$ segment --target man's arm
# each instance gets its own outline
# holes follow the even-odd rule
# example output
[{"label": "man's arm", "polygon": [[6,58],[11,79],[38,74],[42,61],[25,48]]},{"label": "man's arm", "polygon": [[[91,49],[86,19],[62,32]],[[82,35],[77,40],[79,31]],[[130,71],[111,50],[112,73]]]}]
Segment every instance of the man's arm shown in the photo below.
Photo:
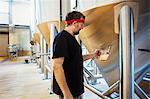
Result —
[{"label": "man's arm", "polygon": [[63,67],[64,66],[62,66],[64,61],[64,57],[59,57],[61,58],[57,58],[53,59],[53,69],[56,80],[64,96],[64,99],[73,99],[72,95],[67,84],[64,72]]},{"label": "man's arm", "polygon": [[84,55],[83,56],[83,61],[85,61],[92,58],[98,58],[100,55],[101,54],[99,50],[94,50],[96,51],[90,54]]}]

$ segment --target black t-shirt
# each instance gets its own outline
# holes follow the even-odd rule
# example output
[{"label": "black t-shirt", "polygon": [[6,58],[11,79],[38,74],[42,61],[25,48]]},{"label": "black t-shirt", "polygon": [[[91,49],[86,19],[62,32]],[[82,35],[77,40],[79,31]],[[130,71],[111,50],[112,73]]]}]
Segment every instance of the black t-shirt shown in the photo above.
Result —
[{"label": "black t-shirt", "polygon": [[[52,58],[64,57],[64,60],[63,67],[66,79],[67,84],[74,98],[80,95],[84,92],[83,77],[83,64],[82,51],[81,47],[78,43],[76,39],[70,34],[66,31],[64,30],[58,34],[55,38],[53,44],[53,56]],[[53,89],[54,93],[58,94],[63,96],[62,92],[56,81],[55,76],[53,76]]]}]

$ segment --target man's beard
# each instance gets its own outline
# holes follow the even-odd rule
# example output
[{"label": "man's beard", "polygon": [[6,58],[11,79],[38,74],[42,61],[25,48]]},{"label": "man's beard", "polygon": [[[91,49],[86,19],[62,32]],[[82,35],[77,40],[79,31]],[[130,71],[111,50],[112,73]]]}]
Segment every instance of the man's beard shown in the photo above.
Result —
[{"label": "man's beard", "polygon": [[74,35],[78,35],[79,34],[79,30],[78,32],[74,32]]}]

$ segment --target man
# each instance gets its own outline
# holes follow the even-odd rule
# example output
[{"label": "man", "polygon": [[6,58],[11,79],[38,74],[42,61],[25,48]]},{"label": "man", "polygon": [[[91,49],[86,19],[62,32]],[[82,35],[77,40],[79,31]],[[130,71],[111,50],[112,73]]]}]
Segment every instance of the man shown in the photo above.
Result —
[{"label": "man", "polygon": [[82,95],[84,91],[83,78],[83,61],[84,61],[91,58],[96,58],[99,56],[99,52],[98,50],[91,54],[86,55],[82,56],[82,51],[81,46],[80,46],[75,38],[75,35],[79,34],[79,32],[82,28],[83,30],[85,17],[82,13],[75,11],[68,13],[66,17],[66,21],[67,27],[56,36],[53,43],[53,58],[52,56],[53,62],[53,74],[54,72],[53,79],[53,92],[60,96],[60,99],[81,99]]}]

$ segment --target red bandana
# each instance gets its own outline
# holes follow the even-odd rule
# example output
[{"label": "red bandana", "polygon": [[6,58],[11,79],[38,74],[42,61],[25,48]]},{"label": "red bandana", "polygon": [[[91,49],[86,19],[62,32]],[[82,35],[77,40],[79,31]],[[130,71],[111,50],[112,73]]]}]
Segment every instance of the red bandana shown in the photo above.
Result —
[{"label": "red bandana", "polygon": [[83,19],[75,19],[71,20],[65,21],[66,24],[72,24],[74,21],[79,22],[85,23],[84,22],[86,21]]}]

